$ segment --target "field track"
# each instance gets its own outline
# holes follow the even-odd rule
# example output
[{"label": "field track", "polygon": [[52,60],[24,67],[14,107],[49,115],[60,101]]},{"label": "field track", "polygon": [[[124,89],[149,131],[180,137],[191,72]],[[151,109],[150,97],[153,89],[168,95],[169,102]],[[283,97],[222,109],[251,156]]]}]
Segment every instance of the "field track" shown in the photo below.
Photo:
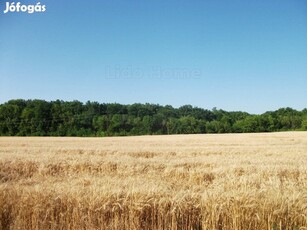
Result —
[{"label": "field track", "polygon": [[48,137],[0,137],[0,230],[9,229],[176,229],[287,229],[292,230],[307,229],[307,132],[282,132],[259,134],[222,134],[122,137],[92,138]]}]

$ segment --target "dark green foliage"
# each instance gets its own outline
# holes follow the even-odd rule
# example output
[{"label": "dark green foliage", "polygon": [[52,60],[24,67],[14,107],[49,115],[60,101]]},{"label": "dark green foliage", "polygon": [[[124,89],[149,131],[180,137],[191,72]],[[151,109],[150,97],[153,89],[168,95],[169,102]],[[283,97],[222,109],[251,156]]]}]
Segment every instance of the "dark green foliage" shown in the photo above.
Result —
[{"label": "dark green foliage", "polygon": [[140,104],[124,105],[116,103],[106,104],[101,104],[97,102],[92,102],[82,103],[78,101],[67,102],[58,100],[50,102],[42,100],[12,100],[0,105],[0,135],[5,136],[103,136],[126,135],[179,134],[214,133],[232,133],[265,132],[295,130],[307,130],[307,108],[300,112],[290,108],[282,108],[276,111],[271,112],[267,112],[261,115],[252,115],[245,112],[229,112],[215,108],[211,111],[189,105],[184,105],[177,109],[169,105],[163,106],[155,104]]}]

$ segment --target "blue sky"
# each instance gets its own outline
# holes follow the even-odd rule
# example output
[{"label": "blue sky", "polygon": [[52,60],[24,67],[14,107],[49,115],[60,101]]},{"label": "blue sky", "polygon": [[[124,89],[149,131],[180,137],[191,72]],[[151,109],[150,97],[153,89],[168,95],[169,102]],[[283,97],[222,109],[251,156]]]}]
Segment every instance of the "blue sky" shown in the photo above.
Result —
[{"label": "blue sky", "polygon": [[[180,0],[137,0],[113,1],[46,0],[40,1],[48,8],[45,13],[28,14],[24,13],[3,13],[6,1],[0,0],[0,103],[17,98],[55,100],[54,99],[107,102],[116,102],[126,104],[141,102],[158,103],[164,105],[169,104],[175,107],[188,104],[209,109],[216,107],[231,111],[240,110],[252,113],[260,113],[288,106],[300,110],[307,107],[307,2],[303,0],[259,0],[255,1],[237,0],[228,1]],[[33,0],[23,0],[21,4],[36,4]]]}]

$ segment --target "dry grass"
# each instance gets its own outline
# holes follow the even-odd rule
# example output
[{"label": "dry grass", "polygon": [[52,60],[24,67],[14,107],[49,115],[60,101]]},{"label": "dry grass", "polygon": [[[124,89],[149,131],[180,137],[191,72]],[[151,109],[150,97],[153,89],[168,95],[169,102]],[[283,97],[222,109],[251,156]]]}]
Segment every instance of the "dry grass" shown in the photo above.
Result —
[{"label": "dry grass", "polygon": [[307,132],[290,132],[288,133],[254,134],[199,135],[98,138],[0,138],[0,229],[292,229],[307,229]]}]

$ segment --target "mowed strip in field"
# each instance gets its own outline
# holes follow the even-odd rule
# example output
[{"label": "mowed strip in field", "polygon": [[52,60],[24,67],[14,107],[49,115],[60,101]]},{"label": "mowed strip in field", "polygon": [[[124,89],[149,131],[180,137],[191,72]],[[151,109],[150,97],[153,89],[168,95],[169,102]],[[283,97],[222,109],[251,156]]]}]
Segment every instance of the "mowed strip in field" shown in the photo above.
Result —
[{"label": "mowed strip in field", "polygon": [[17,137],[0,137],[0,229],[217,229],[307,229],[307,132],[288,132],[286,133],[243,134],[187,135],[95,138]]}]

